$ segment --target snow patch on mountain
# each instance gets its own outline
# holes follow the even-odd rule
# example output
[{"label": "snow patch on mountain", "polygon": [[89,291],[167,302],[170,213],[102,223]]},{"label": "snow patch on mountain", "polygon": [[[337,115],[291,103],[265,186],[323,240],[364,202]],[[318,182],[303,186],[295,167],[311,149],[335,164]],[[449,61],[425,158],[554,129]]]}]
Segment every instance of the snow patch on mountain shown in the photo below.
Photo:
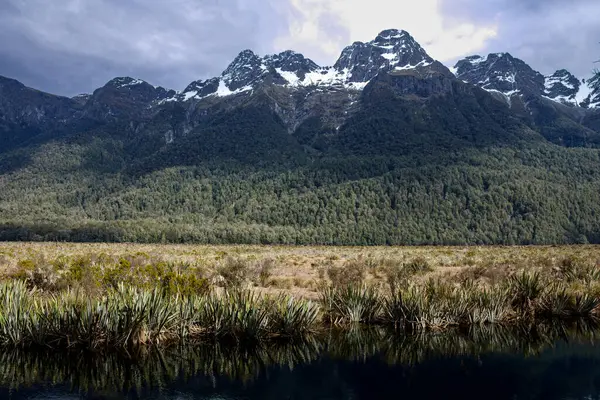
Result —
[{"label": "snow patch on mountain", "polygon": [[431,66],[433,63],[426,60],[424,60],[415,65],[410,65],[410,64],[402,66],[395,66],[394,71],[408,70],[413,69],[423,68]]},{"label": "snow patch on mountain", "polygon": [[[184,93],[183,96],[183,101],[187,101],[197,96],[198,95],[198,91],[189,91],[191,92]],[[167,99],[169,100],[164,100],[167,101],[171,101],[171,99]],[[176,98],[172,98],[175,99],[176,101]]]},{"label": "snow patch on mountain", "polygon": [[578,104],[582,104],[585,100],[589,98],[592,92],[592,91],[587,84],[583,83],[580,88],[576,96],[576,100]]},{"label": "snow patch on mountain", "polygon": [[301,54],[290,50],[276,54],[260,57],[250,50],[243,50],[225,70],[220,77],[211,80],[193,82],[181,93],[162,102],[199,100],[211,96],[226,97],[249,91],[261,84],[266,83],[291,87],[325,87],[340,88],[360,91],[380,72],[428,68],[435,62],[407,32],[392,29],[381,32],[374,40],[367,43],[357,42],[343,50],[341,56],[333,67],[321,67]]},{"label": "snow patch on mountain", "polygon": [[222,79],[221,78],[217,91],[213,94],[219,97],[225,97],[241,93],[252,90],[254,86],[248,85],[232,90],[226,85],[224,80]]},{"label": "snow patch on mountain", "polygon": [[562,69],[557,71],[553,74],[545,77],[544,90],[544,97],[563,104],[573,106],[577,106],[580,104],[577,99],[578,93],[582,84],[578,79],[566,70]]},{"label": "snow patch on mountain", "polygon": [[297,74],[291,71],[284,71],[280,68],[276,68],[277,73],[287,81],[289,85],[293,86],[297,86],[299,85],[301,81]]},{"label": "snow patch on mountain", "polygon": [[512,107],[512,100],[513,96],[520,95],[522,93],[518,90],[514,90],[506,92],[504,92],[494,89],[486,89],[488,92],[505,101],[509,107]]},{"label": "snow patch on mountain", "polygon": [[117,88],[121,88],[139,85],[146,83],[146,82],[140,79],[133,78],[129,77],[120,77],[112,80],[108,83],[111,84]]}]

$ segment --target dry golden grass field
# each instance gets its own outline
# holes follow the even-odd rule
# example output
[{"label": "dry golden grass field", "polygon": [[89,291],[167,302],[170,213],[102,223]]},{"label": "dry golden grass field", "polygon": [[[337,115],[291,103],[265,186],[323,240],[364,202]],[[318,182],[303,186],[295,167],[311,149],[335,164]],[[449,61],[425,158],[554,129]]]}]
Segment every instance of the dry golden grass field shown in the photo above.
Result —
[{"label": "dry golden grass field", "polygon": [[585,245],[575,246],[453,247],[327,247],[174,245],[42,243],[0,243],[0,269],[2,278],[6,279],[39,270],[41,278],[53,282],[58,278],[46,277],[55,273],[59,275],[68,273],[74,265],[83,270],[74,274],[85,284],[87,269],[105,270],[119,265],[136,271],[141,276],[151,266],[166,266],[171,269],[191,271],[217,286],[225,279],[236,279],[245,286],[263,292],[274,294],[284,292],[311,299],[318,298],[320,285],[329,282],[359,281],[370,285],[386,287],[392,278],[389,271],[395,266],[414,267],[416,272],[412,279],[419,280],[438,278],[447,282],[461,282],[468,279],[483,285],[493,283],[519,271],[526,270],[552,271],[572,263],[585,264],[593,268],[600,266],[600,246]]}]

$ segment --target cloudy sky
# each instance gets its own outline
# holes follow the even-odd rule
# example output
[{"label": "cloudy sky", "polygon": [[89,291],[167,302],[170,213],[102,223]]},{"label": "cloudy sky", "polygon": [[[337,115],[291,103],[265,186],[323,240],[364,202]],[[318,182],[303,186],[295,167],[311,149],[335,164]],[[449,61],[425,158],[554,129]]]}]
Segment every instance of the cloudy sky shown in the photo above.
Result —
[{"label": "cloudy sky", "polygon": [[0,75],[17,78],[29,86],[59,94],[70,95],[92,91],[117,75],[137,77],[158,85],[181,90],[191,81],[218,75],[241,50],[248,48],[262,55],[293,48],[322,65],[332,65],[344,46],[354,41],[370,41],[383,29],[395,28],[408,30],[433,57],[450,65],[461,56],[507,51],[524,60],[544,74],[565,67],[581,78],[589,76],[595,60],[600,59],[600,0],[274,0],[0,0]]}]

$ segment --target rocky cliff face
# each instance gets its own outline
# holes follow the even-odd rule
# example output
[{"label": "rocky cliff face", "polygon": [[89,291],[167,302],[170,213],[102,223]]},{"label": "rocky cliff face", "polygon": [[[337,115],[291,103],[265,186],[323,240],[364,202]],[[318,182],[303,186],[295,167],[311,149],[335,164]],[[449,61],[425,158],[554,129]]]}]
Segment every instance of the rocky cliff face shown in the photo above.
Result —
[{"label": "rocky cliff face", "polygon": [[42,92],[26,87],[16,80],[0,77],[0,151],[9,150],[18,145],[29,141],[40,134],[44,134],[49,137],[61,133],[81,117],[83,112],[83,103],[66,97],[56,96]]},{"label": "rocky cliff face", "polygon": [[164,100],[175,95],[175,91],[153,86],[146,82],[141,80],[128,77],[120,77],[110,81],[103,87],[96,90],[86,101],[84,107],[84,116],[88,118],[109,122],[127,118],[128,119],[136,120],[143,119],[145,115],[151,112],[152,107],[157,105]]},{"label": "rocky cliff face", "polygon": [[476,85],[488,91],[496,91],[511,96],[518,93],[526,95],[540,95],[544,93],[544,85],[545,79],[543,75],[533,69],[523,61],[513,57],[507,53],[495,53],[483,57],[478,55],[469,57],[459,61],[454,67],[457,78],[469,83]]}]

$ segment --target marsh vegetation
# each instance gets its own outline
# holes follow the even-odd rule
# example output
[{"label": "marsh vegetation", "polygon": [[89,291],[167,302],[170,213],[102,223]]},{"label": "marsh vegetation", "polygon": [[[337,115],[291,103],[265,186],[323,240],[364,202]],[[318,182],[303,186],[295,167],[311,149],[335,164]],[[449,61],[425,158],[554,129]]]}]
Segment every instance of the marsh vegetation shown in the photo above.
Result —
[{"label": "marsh vegetation", "polygon": [[[357,325],[379,326],[394,332],[421,332],[491,326],[529,326],[555,321],[570,322],[584,320],[594,323],[600,315],[600,268],[597,247],[459,248],[305,248],[163,246],[144,253],[142,246],[37,244],[0,244],[0,257],[6,269],[0,287],[0,344],[12,347],[102,350],[111,349],[131,349],[146,345],[166,347],[175,343],[247,343],[303,340],[333,327],[349,329]],[[277,280],[289,279],[289,286],[276,285]]]}]

